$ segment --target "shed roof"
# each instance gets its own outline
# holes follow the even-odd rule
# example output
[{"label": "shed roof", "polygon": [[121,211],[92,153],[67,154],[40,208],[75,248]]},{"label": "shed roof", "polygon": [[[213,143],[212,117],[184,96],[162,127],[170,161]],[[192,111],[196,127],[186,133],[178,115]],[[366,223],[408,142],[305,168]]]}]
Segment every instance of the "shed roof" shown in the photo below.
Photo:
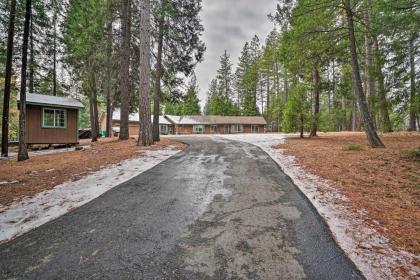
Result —
[{"label": "shed roof", "polygon": [[[69,97],[61,97],[48,95],[44,95],[31,93],[27,93],[26,96],[26,103],[30,105],[47,105],[68,108],[74,108],[78,109],[80,108],[84,108],[84,106],[81,102],[76,99]],[[17,96],[17,101],[20,102],[20,95]]]},{"label": "shed roof", "polygon": [[[112,116],[112,120],[119,121],[121,120],[121,114],[119,109],[118,109],[114,111]],[[133,113],[129,115],[129,121],[132,122],[139,122],[139,113]],[[163,124],[170,125],[173,124],[169,122],[165,117],[161,116],[159,116],[159,124]],[[152,117],[152,123],[153,121],[153,115]]]},{"label": "shed roof", "polygon": [[200,115],[192,116],[175,116],[167,115],[165,117],[174,123],[180,125],[189,125],[200,124],[204,125],[219,124],[241,124],[262,125],[268,124],[262,116],[204,116]]}]

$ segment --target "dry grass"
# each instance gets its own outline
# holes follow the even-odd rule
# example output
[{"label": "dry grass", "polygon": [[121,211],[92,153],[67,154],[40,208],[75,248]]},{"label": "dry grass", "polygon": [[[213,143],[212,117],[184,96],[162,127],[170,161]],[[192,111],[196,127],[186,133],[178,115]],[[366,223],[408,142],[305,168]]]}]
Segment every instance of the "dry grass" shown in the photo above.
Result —
[{"label": "dry grass", "polygon": [[18,162],[14,159],[0,161],[0,181],[18,181],[13,184],[0,185],[0,205],[6,206],[27,196],[32,196],[42,191],[50,189],[59,184],[69,180],[77,180],[91,172],[97,171],[111,164],[115,164],[123,160],[141,156],[141,154],[148,150],[157,150],[165,147],[175,145],[182,150],[186,145],[164,138],[157,144],[150,147],[141,147],[136,145],[136,141],[132,139],[125,141],[120,141],[116,139],[101,139],[100,142],[92,144],[90,148],[79,151],[73,151],[51,154],[39,155],[35,156],[24,162]]},{"label": "dry grass", "polygon": [[335,181],[339,191],[351,198],[349,203],[353,210],[364,209],[368,212],[367,222],[373,226],[381,233],[388,237],[393,245],[416,254],[420,254],[420,164],[418,152],[420,145],[420,133],[408,133],[404,132],[385,134],[381,136],[387,148],[372,149],[368,146],[365,134],[359,133],[343,132],[345,133],[320,133],[319,137],[302,139],[294,138],[289,139],[281,148],[285,148],[288,154],[295,155],[300,163],[314,173],[324,178]]}]

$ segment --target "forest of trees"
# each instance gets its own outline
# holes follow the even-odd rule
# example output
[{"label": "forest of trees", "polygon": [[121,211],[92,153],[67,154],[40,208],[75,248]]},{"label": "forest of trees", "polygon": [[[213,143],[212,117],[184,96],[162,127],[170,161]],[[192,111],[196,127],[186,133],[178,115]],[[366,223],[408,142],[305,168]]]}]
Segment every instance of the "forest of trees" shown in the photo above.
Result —
[{"label": "forest of trees", "polygon": [[[0,5],[0,73],[2,128],[2,155],[7,155],[7,139],[23,139],[22,135],[16,136],[19,130],[16,107],[16,98],[18,91],[59,96],[70,95],[79,99],[86,105],[79,122],[81,127],[91,127],[93,142],[99,137],[99,117],[102,112],[107,112],[107,136],[111,135],[111,118],[113,109],[121,108],[121,119],[120,140],[128,139],[128,114],[139,111],[143,128],[151,127],[149,132],[142,128],[142,144],[147,145],[159,140],[158,116],[165,104],[183,104],[183,112],[200,113],[198,102],[198,88],[194,74],[194,68],[203,58],[205,47],[200,38],[203,30],[199,14],[201,10],[201,0],[46,0],[1,0]],[[149,124],[152,113],[154,117],[154,124]],[[188,86],[184,85],[186,79],[192,80]],[[19,124],[25,126],[23,118]],[[20,157],[24,160],[28,155]]]},{"label": "forest of trees", "polygon": [[[158,118],[160,113],[190,115],[202,113],[212,115],[264,115],[271,131],[299,132],[315,136],[321,131],[365,130],[372,147],[379,147],[383,145],[376,131],[416,130],[420,127],[419,58],[420,3],[413,0],[338,0],[326,1],[304,0],[280,0],[268,18],[275,23],[276,28],[262,41],[256,36],[244,44],[237,66],[233,65],[228,50],[221,54],[219,70],[209,86],[206,105],[201,112],[198,97],[199,88],[194,73],[195,66],[203,60],[205,46],[200,38],[204,30],[200,18],[201,0],[0,0],[0,75],[2,127],[2,155],[7,155],[7,139],[22,138],[25,111],[21,110],[19,123],[15,104],[18,91],[23,98],[27,92],[60,96],[70,95],[81,100],[86,108],[81,115],[80,126],[92,128],[92,142],[99,138],[99,115],[104,111],[110,117],[114,108],[121,108],[121,140],[128,139],[128,114],[140,110],[142,130],[141,144],[147,145],[159,140]],[[111,120],[107,118],[107,136],[111,134]],[[21,159],[27,158],[23,142]],[[150,123],[151,114],[154,121]]]},{"label": "forest of trees", "polygon": [[304,0],[284,0],[278,1],[277,10],[268,17],[276,23],[276,27],[263,42],[256,36],[249,42],[245,43],[236,68],[232,64],[228,52],[222,54],[217,75],[210,85],[207,93],[208,97],[204,113],[211,115],[264,115],[272,131],[297,132],[307,132],[314,137],[318,131],[367,130],[372,146],[382,146],[375,131],[389,132],[395,130],[415,130],[420,127],[419,60],[420,5],[417,1],[407,0],[346,0],[326,1]]}]

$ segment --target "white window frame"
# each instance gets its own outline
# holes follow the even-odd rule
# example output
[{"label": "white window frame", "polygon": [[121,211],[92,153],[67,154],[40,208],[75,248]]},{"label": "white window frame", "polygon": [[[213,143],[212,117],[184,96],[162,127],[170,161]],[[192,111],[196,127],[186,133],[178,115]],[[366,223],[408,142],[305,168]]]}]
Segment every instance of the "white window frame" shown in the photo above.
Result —
[{"label": "white window frame", "polygon": [[[164,134],[168,134],[168,125],[164,124],[161,124],[159,125],[160,133]],[[165,127],[164,128],[164,129],[161,128]]]},{"label": "white window frame", "polygon": [[242,124],[232,124],[230,128],[230,132],[233,133],[243,133],[244,129]]},{"label": "white window frame", "polygon": [[202,134],[204,133],[204,125],[193,125],[193,133]]},{"label": "white window frame", "polygon": [[[67,127],[67,110],[65,109],[59,108],[55,108],[43,107],[42,110],[42,124],[41,122],[42,128],[63,129],[66,129]],[[45,122],[45,110],[54,111],[54,118],[53,116],[54,123],[51,127],[51,125],[46,125]],[[56,116],[57,112],[63,112],[64,114],[64,126],[57,125],[56,122]]]}]

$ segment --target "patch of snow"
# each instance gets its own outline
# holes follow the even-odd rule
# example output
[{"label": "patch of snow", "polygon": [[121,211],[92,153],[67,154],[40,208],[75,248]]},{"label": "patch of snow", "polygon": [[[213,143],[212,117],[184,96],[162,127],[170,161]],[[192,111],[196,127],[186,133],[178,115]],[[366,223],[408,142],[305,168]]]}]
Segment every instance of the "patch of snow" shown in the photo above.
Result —
[{"label": "patch of snow", "polygon": [[19,182],[20,181],[14,180],[10,181],[0,181],[0,186],[3,185],[15,184]]},{"label": "patch of snow", "polygon": [[283,143],[288,136],[284,134],[237,134],[233,135],[217,135],[225,139],[240,141],[256,145],[266,152],[281,168],[293,181],[312,203],[328,225],[336,241],[367,279],[405,279],[395,273],[399,267],[407,268],[413,280],[420,274],[420,268],[413,263],[420,258],[420,257],[406,251],[393,248],[386,237],[385,237],[372,228],[365,224],[363,218],[366,213],[362,210],[355,212],[348,209],[344,202],[349,200],[348,198],[338,193],[334,186],[334,182],[320,178],[320,177],[310,173],[297,163],[295,157],[286,155],[283,150],[274,148],[276,146]]},{"label": "patch of snow", "polygon": [[179,152],[173,145],[165,149],[152,151],[147,151],[140,157],[134,159],[126,160],[114,165],[109,166],[96,172],[92,172],[85,177],[79,180],[66,182],[57,186],[50,190],[39,193],[33,197],[24,199],[9,206],[5,207],[0,206],[0,243],[9,240],[43,224],[65,214],[75,208],[79,207],[96,198],[107,191],[120,184],[146,171]]},{"label": "patch of snow", "polygon": [[[70,147],[72,148],[63,148],[51,149],[47,149],[32,151],[29,152],[29,157],[32,157],[42,155],[54,154],[66,152],[74,151],[77,149],[74,147]],[[17,157],[17,153],[15,152],[9,152],[8,155],[10,156],[6,157],[8,158],[2,157],[0,159],[6,160]],[[84,149],[90,147],[88,146],[84,147],[82,148]]]}]

